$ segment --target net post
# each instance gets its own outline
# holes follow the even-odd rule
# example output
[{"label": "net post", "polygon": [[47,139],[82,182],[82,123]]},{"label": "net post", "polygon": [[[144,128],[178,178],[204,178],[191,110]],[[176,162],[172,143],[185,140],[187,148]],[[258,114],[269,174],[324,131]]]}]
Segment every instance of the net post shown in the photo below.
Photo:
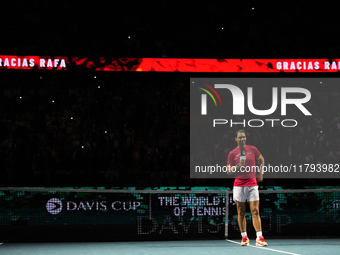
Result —
[{"label": "net post", "polygon": [[228,237],[228,226],[229,210],[229,192],[227,189],[226,193],[225,202],[225,239],[229,238]]}]

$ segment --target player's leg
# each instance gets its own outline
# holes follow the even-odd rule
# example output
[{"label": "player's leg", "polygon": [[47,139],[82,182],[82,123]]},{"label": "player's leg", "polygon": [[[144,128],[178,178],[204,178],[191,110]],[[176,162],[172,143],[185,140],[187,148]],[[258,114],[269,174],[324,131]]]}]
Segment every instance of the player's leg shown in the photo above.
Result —
[{"label": "player's leg", "polygon": [[254,186],[249,188],[249,203],[250,209],[252,216],[252,220],[254,228],[256,232],[257,237],[256,242],[256,246],[266,246],[268,245],[263,237],[262,232],[262,227],[260,215],[259,210],[259,197],[258,186]]},{"label": "player's leg", "polygon": [[237,210],[238,214],[238,223],[242,238],[241,245],[241,246],[245,246],[249,245],[249,238],[248,238],[246,230],[247,228],[245,214],[246,206],[246,202],[242,202],[236,201]]},{"label": "player's leg", "polygon": [[246,206],[246,202],[242,202],[236,201],[237,210],[238,214],[238,222],[241,234],[242,232],[246,232],[246,223],[245,214]]},{"label": "player's leg", "polygon": [[238,214],[238,223],[242,238],[241,245],[244,246],[249,245],[249,240],[247,236],[246,229],[246,221],[245,217],[246,203],[246,198],[244,195],[244,187],[234,187],[233,191],[233,195],[234,201],[236,201],[237,210]]},{"label": "player's leg", "polygon": [[261,220],[259,212],[259,200],[257,201],[251,201],[249,202],[251,214],[252,214],[252,220],[254,228],[256,232],[262,231]]}]

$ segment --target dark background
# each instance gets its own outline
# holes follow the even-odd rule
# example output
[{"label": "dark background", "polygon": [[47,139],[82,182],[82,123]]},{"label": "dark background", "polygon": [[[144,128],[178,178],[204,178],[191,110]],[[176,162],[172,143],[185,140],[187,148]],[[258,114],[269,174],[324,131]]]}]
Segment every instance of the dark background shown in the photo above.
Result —
[{"label": "dark background", "polygon": [[[1,90],[0,111],[0,186],[45,186],[49,187],[104,186],[108,188],[133,186],[139,188],[169,186],[224,186],[232,188],[233,180],[190,180],[189,171],[190,156],[189,145],[189,78],[207,74],[177,73],[113,73],[25,71],[1,70],[0,83]],[[339,49],[336,37],[337,21],[336,8],[319,4],[306,6],[301,3],[279,6],[275,3],[238,3],[226,1],[198,6],[165,1],[151,2],[117,2],[110,4],[74,1],[64,3],[12,1],[3,5],[1,51],[1,55],[14,55],[112,57],[237,58],[339,58]],[[335,113],[328,116],[316,116],[296,141],[300,152],[290,155],[288,142],[277,134],[267,134],[280,148],[281,152],[275,155],[284,162],[292,157],[315,164],[321,156],[339,162],[339,138],[340,118]],[[288,180],[265,180],[262,187],[281,186],[288,188],[301,188],[309,186],[337,186],[336,180],[309,180],[294,181]],[[324,130],[322,137],[318,136],[320,127]]]},{"label": "dark background", "polygon": [[337,36],[337,10],[333,4],[317,3],[310,5],[298,2],[291,4],[278,4],[274,2],[260,1],[247,1],[240,3],[233,1],[216,1],[202,5],[179,2],[158,1],[132,2],[97,3],[78,1],[63,2],[17,1],[10,1],[2,5],[2,54],[26,55],[71,56],[151,57],[218,58],[336,58],[339,51]]}]

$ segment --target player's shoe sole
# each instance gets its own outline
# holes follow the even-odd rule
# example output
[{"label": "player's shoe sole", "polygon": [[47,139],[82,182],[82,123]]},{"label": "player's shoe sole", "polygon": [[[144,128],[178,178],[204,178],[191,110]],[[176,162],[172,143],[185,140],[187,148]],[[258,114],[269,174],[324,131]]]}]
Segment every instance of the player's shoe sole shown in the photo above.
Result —
[{"label": "player's shoe sole", "polygon": [[256,246],[267,246],[269,245],[265,242],[262,242],[258,240],[256,240]]},{"label": "player's shoe sole", "polygon": [[246,242],[241,241],[241,246],[248,246],[250,242],[248,238]]},{"label": "player's shoe sole", "polygon": [[256,243],[256,246],[260,246],[260,247],[264,246],[268,246],[268,244],[260,244]]}]

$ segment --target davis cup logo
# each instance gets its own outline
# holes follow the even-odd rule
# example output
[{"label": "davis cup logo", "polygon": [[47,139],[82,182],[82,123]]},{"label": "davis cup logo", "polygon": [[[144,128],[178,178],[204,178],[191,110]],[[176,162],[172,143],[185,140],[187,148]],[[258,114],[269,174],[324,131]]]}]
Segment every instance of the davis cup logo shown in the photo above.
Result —
[{"label": "davis cup logo", "polygon": [[62,209],[63,205],[62,207],[62,202],[57,198],[53,198],[49,200],[48,199],[46,206],[46,208],[49,213],[54,215],[60,213]]}]

